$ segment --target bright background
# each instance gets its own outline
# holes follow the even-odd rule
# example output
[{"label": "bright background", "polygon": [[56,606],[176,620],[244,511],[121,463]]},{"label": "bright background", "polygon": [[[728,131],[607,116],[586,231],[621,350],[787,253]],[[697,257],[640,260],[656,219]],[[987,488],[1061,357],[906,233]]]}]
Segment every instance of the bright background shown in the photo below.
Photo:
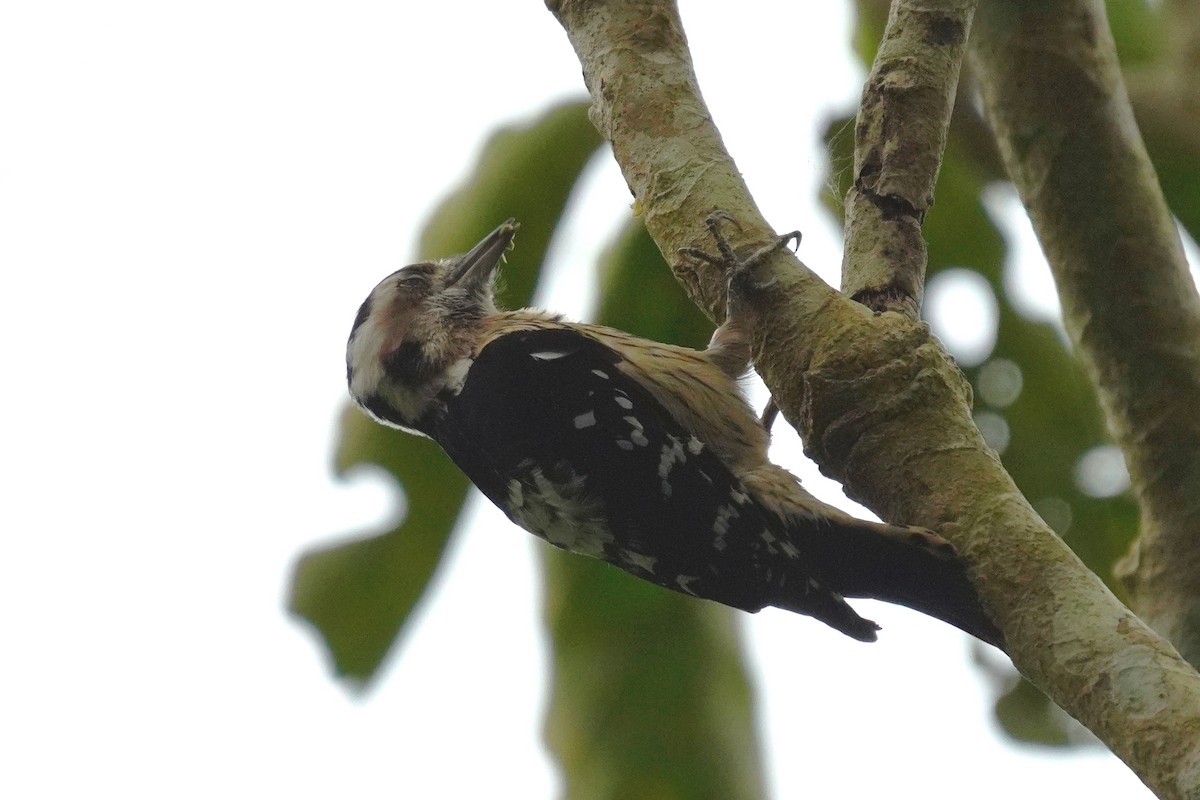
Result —
[{"label": "bright background", "polygon": [[[345,534],[375,529],[396,512],[393,490],[375,473],[335,483],[329,465],[335,420],[345,401],[343,344],[357,305],[378,279],[409,260],[428,209],[464,176],[488,131],[583,93],[579,67],[561,29],[539,2],[58,2],[43,0],[0,8],[0,328],[6,389],[0,424],[0,622],[0,797],[370,797],[556,796],[558,781],[539,741],[547,658],[539,623],[534,541],[479,502],[408,639],[370,691],[357,696],[334,682],[313,636],[282,610],[289,569],[301,550]],[[880,645],[865,647],[794,615],[768,610],[746,623],[761,706],[774,796],[851,796],[1140,798],[1150,794],[1128,770],[1098,746],[1061,754],[1008,744],[990,718],[991,684],[958,631],[899,608],[862,603],[885,628]],[[840,4],[750,2],[740,7],[684,1],[683,10],[702,86],[724,138],[769,219],[780,229],[804,228],[803,259],[834,282],[840,257],[837,227],[814,199],[825,169],[818,123],[854,104],[864,73],[847,53],[848,23]],[[555,273],[539,301],[577,316],[587,312],[591,256],[629,214],[629,196],[613,164],[596,162],[571,224],[552,248]],[[1052,287],[1023,220],[1017,220],[1024,295],[1034,308],[1053,314]],[[944,338],[988,341],[969,295],[950,293],[960,314],[935,318]],[[779,455],[826,499],[839,495],[800,458],[795,435],[781,423]],[[997,214],[1019,207],[1011,195],[996,193]]]}]

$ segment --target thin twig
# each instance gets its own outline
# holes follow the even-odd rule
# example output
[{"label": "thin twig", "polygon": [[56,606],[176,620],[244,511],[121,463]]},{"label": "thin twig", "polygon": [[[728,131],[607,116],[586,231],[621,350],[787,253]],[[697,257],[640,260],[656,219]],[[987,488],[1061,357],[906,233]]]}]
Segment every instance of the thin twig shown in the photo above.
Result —
[{"label": "thin twig", "polygon": [[855,179],[846,199],[845,241],[842,291],[876,311],[895,311],[917,318],[923,294],[927,254],[921,228],[926,213],[933,202],[935,185],[945,147],[961,67],[976,2],[972,0],[896,0],[892,4],[883,38],[863,91],[855,135]]}]

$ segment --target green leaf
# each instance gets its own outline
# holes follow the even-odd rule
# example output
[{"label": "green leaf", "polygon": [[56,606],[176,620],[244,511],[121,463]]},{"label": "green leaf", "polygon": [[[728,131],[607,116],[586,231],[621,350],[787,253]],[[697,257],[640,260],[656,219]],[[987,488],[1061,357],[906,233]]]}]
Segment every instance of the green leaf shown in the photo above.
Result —
[{"label": "green leaf", "polygon": [[[547,548],[543,548],[546,579],[546,623],[553,642],[553,686],[546,727],[548,744],[562,765],[568,800],[603,800],[624,798],[758,798],[763,792],[751,688],[744,669],[736,613],[721,606],[688,598],[632,577],[604,563]],[[639,221],[633,223],[605,259],[600,321],[647,337],[692,346],[704,346],[713,326],[685,296]]]},{"label": "green leaf", "polygon": [[853,51],[865,65],[870,66],[874,59],[884,32],[889,12],[890,0],[856,0],[854,6],[857,13],[856,23],[852,34],[851,47]]},{"label": "green leaf", "polygon": [[403,521],[381,535],[371,535],[310,550],[301,557],[293,574],[290,610],[310,622],[324,638],[338,674],[360,684],[370,680],[427,587],[438,564],[468,488],[468,482],[434,442],[378,425],[350,406],[342,414],[337,470],[340,476],[353,466],[367,464],[382,467],[402,485],[407,508]]},{"label": "green leaf", "polygon": [[713,331],[713,324],[687,297],[680,284],[676,281],[653,240],[639,220],[633,220],[618,236],[613,246],[602,256],[601,273],[601,297],[596,316],[599,322],[647,338],[699,349],[705,347]]},{"label": "green leaf", "polygon": [[1004,730],[1012,737],[1024,742],[1046,746],[1059,747],[1084,744],[1094,745],[1098,742],[1083,726],[1064,712],[1034,685],[1023,679],[1009,681],[1009,687],[995,703],[995,715]]},{"label": "green leaf", "polygon": [[442,257],[467,250],[505,219],[515,217],[521,225],[514,249],[506,253],[502,293],[497,299],[500,306],[515,309],[529,303],[547,246],[581,173],[603,141],[587,117],[588,102],[570,102],[553,108],[530,125],[506,127],[496,132],[489,140],[467,184],[447,197],[436,209],[422,235],[420,249],[423,258]]},{"label": "green leaf", "polygon": [[1168,120],[1156,115],[1139,114],[1139,124],[1168,205],[1183,227],[1194,240],[1200,241],[1200,168],[1200,138],[1195,133],[1195,129],[1182,114],[1168,114]]},{"label": "green leaf", "polygon": [[1193,239],[1200,240],[1200,158],[1200,136],[1196,135],[1195,112],[1187,99],[1194,96],[1192,72],[1188,64],[1185,37],[1171,31],[1176,16],[1195,12],[1185,5],[1127,1],[1106,4],[1106,12],[1137,115],[1137,121],[1169,207]]},{"label": "green leaf", "polygon": [[1106,13],[1121,62],[1125,68],[1160,60],[1164,54],[1166,34],[1161,4],[1132,0],[1123,0],[1106,4]]},{"label": "green leaf", "polygon": [[1195,114],[1187,100],[1195,94],[1182,36],[1171,32],[1176,16],[1195,12],[1184,5],[1141,2],[1118,2],[1106,4],[1106,12],[1133,101],[1139,127],[1170,209],[1193,239],[1200,240],[1200,138],[1196,135]]},{"label": "green leaf", "polygon": [[[337,458],[338,474],[360,463],[378,465],[395,477],[408,503],[403,521],[385,532],[316,548],[300,556],[293,576],[288,608],[311,624],[324,639],[338,674],[363,685],[375,674],[427,587],[441,559],[469,484],[434,443],[372,423],[352,408],[343,415]],[[421,238],[421,258],[443,257],[466,250],[508,216],[522,222],[517,244],[504,271],[507,303],[525,305],[532,293],[547,244],[583,168],[601,142],[586,116],[587,103],[573,102],[552,109],[529,125],[501,129],[489,139],[468,182],[439,205]]]}]

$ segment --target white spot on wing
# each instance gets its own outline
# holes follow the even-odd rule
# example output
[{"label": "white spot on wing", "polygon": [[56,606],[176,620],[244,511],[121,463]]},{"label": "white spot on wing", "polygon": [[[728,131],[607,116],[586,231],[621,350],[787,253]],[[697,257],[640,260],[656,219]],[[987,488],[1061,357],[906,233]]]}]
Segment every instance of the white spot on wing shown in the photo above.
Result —
[{"label": "white spot on wing", "polygon": [[535,360],[544,361],[549,361],[564,357],[569,354],[569,351],[549,350],[544,351],[538,351],[530,354]]},{"label": "white spot on wing", "polygon": [[656,558],[627,549],[621,551],[621,558],[629,565],[649,574],[653,575],[656,562]]},{"label": "white spot on wing", "polygon": [[591,373],[603,379],[609,379],[609,375],[603,371],[598,369],[591,369]]},{"label": "white spot on wing", "polygon": [[643,447],[649,445],[649,439],[643,434],[641,430],[635,430],[630,433],[630,438],[634,444]]},{"label": "white spot on wing", "polygon": [[614,399],[617,405],[626,410],[633,408],[633,402],[626,397],[622,396],[616,396]]},{"label": "white spot on wing", "polygon": [[675,463],[683,463],[686,459],[682,445],[676,437],[670,436],[670,444],[664,444],[661,449],[660,463],[658,469],[658,476],[666,481],[671,470]]},{"label": "white spot on wing", "polygon": [[514,509],[520,509],[524,504],[524,496],[521,482],[515,479],[508,481],[508,491],[509,489],[508,502],[509,508]]},{"label": "white spot on wing", "polygon": [[593,426],[596,424],[596,418],[594,410],[592,410],[574,417],[574,427],[577,429],[581,429]]},{"label": "white spot on wing", "polygon": [[690,588],[688,584],[695,582],[699,580],[698,576],[687,576],[681,575],[676,577],[676,583],[682,591],[695,596],[695,592]]},{"label": "white spot on wing", "polygon": [[688,444],[688,449],[691,454],[698,455],[702,450],[704,446],[702,442],[694,435],[690,437]]},{"label": "white spot on wing", "polygon": [[717,509],[712,528],[713,533],[717,535],[717,541],[721,543],[721,538],[728,532],[729,528],[730,520],[738,516],[737,510],[732,506],[728,504],[721,504]]}]

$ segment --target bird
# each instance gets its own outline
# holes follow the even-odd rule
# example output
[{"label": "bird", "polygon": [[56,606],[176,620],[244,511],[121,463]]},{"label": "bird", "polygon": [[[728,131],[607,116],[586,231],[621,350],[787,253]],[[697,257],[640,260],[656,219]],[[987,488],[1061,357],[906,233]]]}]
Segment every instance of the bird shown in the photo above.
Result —
[{"label": "bird", "polygon": [[407,265],[378,282],[357,311],[347,345],[347,383],[354,402],[377,422],[434,440],[474,485],[514,523],[560,549],[599,559],[666,589],[750,612],[772,606],[812,617],[858,641],[876,642],[879,625],[857,613],[845,598],[870,598],[914,608],[1003,649],[1003,635],[987,615],[967,574],[965,562],[947,540],[928,529],[860,520],[810,495],[792,473],[768,460],[769,432],[744,397],[739,381],[749,371],[751,326],[746,311],[746,277],[767,256],[800,234],[786,235],[739,260],[720,229],[727,215],[713,214],[707,221],[721,255],[681,251],[724,266],[729,274],[729,311],[704,351],[653,341],[606,326],[575,322],[541,309],[500,310],[494,298],[497,274],[519,226],[513,219],[502,223],[465,254]]}]

